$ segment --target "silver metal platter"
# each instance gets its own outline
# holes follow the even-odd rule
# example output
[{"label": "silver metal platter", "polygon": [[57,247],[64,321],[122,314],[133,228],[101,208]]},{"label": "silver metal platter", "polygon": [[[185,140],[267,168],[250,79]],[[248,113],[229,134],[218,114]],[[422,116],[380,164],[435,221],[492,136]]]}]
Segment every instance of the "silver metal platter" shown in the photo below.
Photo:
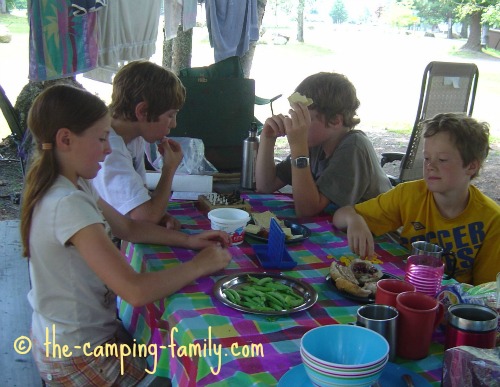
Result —
[{"label": "silver metal platter", "polygon": [[[243,312],[264,315],[269,315],[274,316],[285,315],[305,310],[314,305],[318,299],[318,295],[312,286],[302,281],[282,274],[263,272],[245,272],[224,277],[218,280],[214,286],[214,293],[217,299],[227,306]],[[291,287],[293,291],[304,299],[303,303],[290,309],[278,311],[262,311],[253,309],[231,302],[226,296],[223,291],[227,289],[231,289],[236,290],[246,283],[250,284],[249,276],[259,279],[266,277],[271,277],[274,282],[280,283]]]}]

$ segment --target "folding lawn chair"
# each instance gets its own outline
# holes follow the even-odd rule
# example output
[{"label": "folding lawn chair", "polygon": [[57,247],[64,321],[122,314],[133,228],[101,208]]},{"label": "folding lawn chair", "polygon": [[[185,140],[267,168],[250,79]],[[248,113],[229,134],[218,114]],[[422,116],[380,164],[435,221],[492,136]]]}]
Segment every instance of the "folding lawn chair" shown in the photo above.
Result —
[{"label": "folding lawn chair", "polygon": [[415,180],[423,178],[422,129],[420,123],[427,118],[431,118],[439,113],[458,112],[465,113],[470,116],[472,115],[479,73],[476,65],[472,63],[432,62],[428,64],[424,71],[416,119],[406,152],[390,152],[382,153],[381,166],[396,161],[400,161],[400,173],[398,177],[388,175],[394,187],[401,182]]}]

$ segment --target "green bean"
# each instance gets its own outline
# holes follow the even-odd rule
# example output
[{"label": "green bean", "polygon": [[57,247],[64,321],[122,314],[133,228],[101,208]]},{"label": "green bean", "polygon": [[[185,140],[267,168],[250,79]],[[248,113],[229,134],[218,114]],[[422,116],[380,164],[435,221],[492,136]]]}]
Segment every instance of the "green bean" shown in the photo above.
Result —
[{"label": "green bean", "polygon": [[269,303],[273,303],[280,306],[282,310],[283,309],[287,309],[286,305],[287,304],[283,302],[278,298],[276,297],[272,294],[267,294],[267,298],[269,302]]},{"label": "green bean", "polygon": [[223,293],[230,302],[238,304],[236,303],[238,303],[236,299],[233,294],[228,290],[230,289],[225,289],[224,288]]},{"label": "green bean", "polygon": [[296,293],[292,287],[276,281],[271,277],[258,278],[248,275],[248,282],[236,288],[228,289],[224,289],[223,292],[228,300],[236,304],[260,311],[280,311],[292,309],[300,305],[304,302],[304,298]]},{"label": "green bean", "polygon": [[257,281],[257,285],[260,285],[261,286],[267,283],[273,282],[273,279],[270,277],[266,277],[262,278]]},{"label": "green bean", "polygon": [[224,290],[229,293],[233,296],[236,301],[240,301],[241,297],[240,296],[235,290],[229,288]]}]

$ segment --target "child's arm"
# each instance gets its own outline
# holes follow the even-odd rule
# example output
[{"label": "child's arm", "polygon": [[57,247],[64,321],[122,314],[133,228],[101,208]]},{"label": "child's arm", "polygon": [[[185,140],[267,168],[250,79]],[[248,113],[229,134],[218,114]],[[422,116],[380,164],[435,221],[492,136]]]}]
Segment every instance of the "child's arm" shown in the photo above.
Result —
[{"label": "child's arm", "polygon": [[347,236],[349,245],[352,251],[362,257],[372,256],[374,253],[374,241],[373,236],[367,224],[362,216],[358,214],[352,206],[345,206],[335,211],[332,220],[333,225],[340,229],[347,230]]},{"label": "child's arm", "polygon": [[172,217],[165,213],[170,197],[173,178],[176,170],[182,160],[183,154],[180,144],[170,139],[164,138],[158,148],[163,158],[163,165],[159,181],[155,189],[151,194],[151,199],[131,210],[129,214],[132,219],[147,221],[162,225],[168,228],[178,229],[179,224]]},{"label": "child's arm", "polygon": [[260,137],[259,149],[257,153],[256,170],[256,188],[258,192],[265,193],[271,193],[283,187],[286,184],[276,176],[276,170],[274,158],[274,149],[277,137],[281,137],[285,134],[282,116],[279,115],[271,117],[266,120],[262,131]]},{"label": "child's arm", "polygon": [[230,245],[230,239],[227,233],[220,231],[205,231],[197,234],[191,235],[175,230],[171,230],[149,222],[143,222],[134,220],[122,215],[104,200],[99,199],[98,204],[102,211],[112,230],[114,236],[135,243],[147,243],[174,246],[188,248],[198,250],[213,245],[221,245],[225,247]]},{"label": "child's arm", "polygon": [[292,108],[289,112],[291,117],[284,120],[288,142],[289,140],[292,162],[292,185],[295,210],[298,217],[313,216],[321,212],[331,201],[320,192],[313,177],[310,166],[303,168],[294,167],[294,160],[299,157],[309,157],[308,135],[311,124],[311,117],[308,109],[303,103],[291,103]]},{"label": "child's arm", "polygon": [[103,282],[117,294],[133,306],[141,306],[168,296],[179,290],[198,278],[218,271],[226,266],[231,261],[231,256],[227,249],[213,245],[202,250],[190,261],[162,271],[143,273],[136,273],[112,243],[101,224],[92,224],[82,229],[72,236],[70,241],[80,253],[89,266]]}]

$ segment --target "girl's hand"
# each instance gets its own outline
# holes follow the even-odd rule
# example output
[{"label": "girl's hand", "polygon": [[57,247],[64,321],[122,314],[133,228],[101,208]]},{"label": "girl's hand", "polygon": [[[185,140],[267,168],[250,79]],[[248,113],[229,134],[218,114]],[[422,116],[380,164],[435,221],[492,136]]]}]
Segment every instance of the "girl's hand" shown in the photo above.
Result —
[{"label": "girl's hand", "polygon": [[183,155],[182,149],[181,145],[177,142],[171,139],[167,138],[163,138],[160,144],[158,144],[158,152],[162,155],[163,159],[163,167],[176,170],[182,161]]},{"label": "girl's hand", "polygon": [[230,238],[229,234],[223,231],[215,230],[208,231],[204,231],[198,234],[190,235],[188,241],[189,248],[199,250],[207,247],[216,245],[221,246],[225,248],[231,245]]},{"label": "girl's hand", "polygon": [[176,230],[180,230],[181,228],[181,224],[179,220],[178,220],[173,216],[167,213],[165,213],[163,217],[161,219],[159,223],[161,225],[167,228],[167,229]]},{"label": "girl's hand", "polygon": [[193,262],[197,267],[199,269],[202,276],[211,274],[216,272],[226,267],[230,262],[232,257],[228,250],[220,246],[213,245],[203,249],[193,258]]}]

